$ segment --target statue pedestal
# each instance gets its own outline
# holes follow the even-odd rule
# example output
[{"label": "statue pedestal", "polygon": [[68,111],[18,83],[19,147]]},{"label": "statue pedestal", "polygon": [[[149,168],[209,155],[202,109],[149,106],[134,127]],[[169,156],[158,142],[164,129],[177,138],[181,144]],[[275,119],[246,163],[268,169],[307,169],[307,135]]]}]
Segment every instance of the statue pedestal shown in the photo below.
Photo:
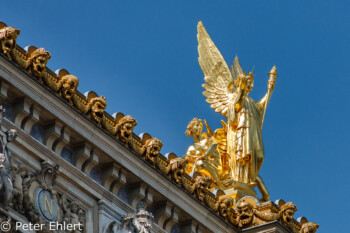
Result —
[{"label": "statue pedestal", "polygon": [[229,188],[224,190],[225,194],[226,195],[231,197],[234,201],[234,207],[238,201],[242,198],[246,196],[251,196],[257,199],[258,199],[257,194],[257,193],[254,188],[255,187],[251,187],[247,184],[239,182],[232,182],[232,184],[230,184]]}]

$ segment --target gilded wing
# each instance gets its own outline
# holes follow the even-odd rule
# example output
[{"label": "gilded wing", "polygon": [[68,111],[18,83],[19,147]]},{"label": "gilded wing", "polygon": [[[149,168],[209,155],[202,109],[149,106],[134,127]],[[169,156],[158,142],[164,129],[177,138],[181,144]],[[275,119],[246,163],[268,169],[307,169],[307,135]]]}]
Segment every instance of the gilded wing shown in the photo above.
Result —
[{"label": "gilded wing", "polygon": [[211,138],[213,135],[213,133],[206,120],[204,118],[204,122],[208,133]]},{"label": "gilded wing", "polygon": [[199,56],[198,60],[201,68],[205,76],[204,80],[207,82],[202,85],[204,89],[203,95],[207,98],[206,102],[210,104],[211,108],[215,109],[215,111],[222,114],[226,116],[227,111],[229,105],[234,97],[232,88],[234,83],[234,79],[224,59],[219,51],[209,36],[201,21],[199,22],[197,28],[198,32],[197,36],[198,42],[198,50]]},{"label": "gilded wing", "polygon": [[237,80],[239,76],[245,76],[245,73],[241,67],[238,59],[238,56],[236,56],[231,66],[231,71],[235,81]]}]

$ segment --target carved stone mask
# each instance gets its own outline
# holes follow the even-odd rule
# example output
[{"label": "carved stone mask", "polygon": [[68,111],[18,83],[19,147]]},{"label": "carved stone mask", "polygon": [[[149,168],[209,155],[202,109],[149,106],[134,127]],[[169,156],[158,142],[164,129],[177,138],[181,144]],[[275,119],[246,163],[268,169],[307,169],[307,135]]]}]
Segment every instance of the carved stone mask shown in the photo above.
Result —
[{"label": "carved stone mask", "polygon": [[281,206],[282,216],[283,223],[287,224],[288,225],[292,223],[293,222],[293,218],[294,214],[297,209],[295,205],[293,203],[289,202]]},{"label": "carved stone mask", "polygon": [[39,76],[40,77],[42,76],[42,72],[46,69],[46,66],[48,59],[47,57],[43,55],[39,55],[39,56],[34,57],[32,61],[33,61],[33,65],[32,63],[33,68],[33,72],[34,74]]},{"label": "carved stone mask", "polygon": [[61,90],[62,96],[63,98],[69,101],[73,96],[75,92],[77,87],[78,87],[78,80],[75,78],[69,76],[69,77],[63,79],[62,92]]},{"label": "carved stone mask", "polygon": [[199,185],[200,189],[205,190],[203,189],[208,189],[210,186],[213,180],[211,177],[205,176],[203,177],[197,177],[199,180]]},{"label": "carved stone mask", "polygon": [[236,208],[239,227],[247,226],[247,225],[251,224],[251,223],[253,219],[253,205],[247,202],[243,201],[238,203]]},{"label": "carved stone mask", "polygon": [[284,211],[283,214],[283,220],[288,223],[292,222],[293,221],[294,211],[292,209],[288,209]]},{"label": "carved stone mask", "polygon": [[132,138],[132,133],[134,128],[137,124],[137,121],[130,116],[128,115],[129,116],[125,116],[120,119],[117,124],[117,135],[119,139],[120,140],[124,143],[128,143]]},{"label": "carved stone mask", "polygon": [[205,192],[210,186],[213,181],[214,180],[210,177],[206,176],[202,177],[203,176],[197,176],[195,180],[196,188],[196,195],[199,200],[204,201],[205,196]]},{"label": "carved stone mask", "polygon": [[10,53],[14,47],[15,43],[15,39],[11,38],[7,38],[3,40],[1,40],[1,48],[4,54],[10,54]]},{"label": "carved stone mask", "polygon": [[134,127],[133,124],[129,123],[131,122],[127,122],[123,124],[121,128],[121,133],[124,138],[128,138],[131,137]]},{"label": "carved stone mask", "polygon": [[173,175],[177,183],[181,182],[181,177],[183,176],[185,169],[185,167],[187,163],[183,158],[176,158],[170,161],[171,170],[172,170],[174,175]]},{"label": "carved stone mask", "polygon": [[136,217],[133,222],[134,225],[137,229],[139,233],[149,233],[151,228],[153,219],[153,215],[144,210],[140,210],[136,215]]},{"label": "carved stone mask", "polygon": [[101,101],[95,101],[91,108],[91,111],[92,119],[98,123],[100,123],[103,117],[104,110],[106,107],[105,103],[104,103]]},{"label": "carved stone mask", "polygon": [[320,225],[310,222],[306,222],[308,223],[304,223],[301,227],[301,228],[300,232],[303,233],[315,233],[319,226]]},{"label": "carved stone mask", "polygon": [[163,145],[161,141],[160,140],[156,138],[151,138],[147,143],[146,152],[148,160],[149,158],[153,163],[155,159],[155,158],[159,153]]},{"label": "carved stone mask", "polygon": [[147,219],[143,217],[137,217],[139,218],[135,219],[134,224],[138,230],[138,232],[144,232],[144,233],[148,232],[148,230],[151,226],[151,225]]},{"label": "carved stone mask", "polygon": [[152,155],[157,155],[159,153],[160,149],[161,149],[159,145],[155,144],[152,144],[148,149],[149,154]]},{"label": "carved stone mask", "polygon": [[15,129],[11,129],[6,132],[7,137],[7,141],[10,142],[16,139],[17,135],[17,131]]},{"label": "carved stone mask", "polygon": [[0,37],[1,49],[5,55],[6,54],[8,56],[15,46],[16,42],[16,39],[20,32],[19,30],[12,27],[6,27],[0,30]]},{"label": "carved stone mask", "polygon": [[229,210],[232,207],[233,203],[233,202],[231,198],[226,198],[222,200],[221,200],[219,204],[219,211],[221,216],[225,218],[227,217]]},{"label": "carved stone mask", "polygon": [[73,201],[70,205],[70,209],[72,213],[77,213],[78,211],[78,207],[76,203],[74,202]]}]

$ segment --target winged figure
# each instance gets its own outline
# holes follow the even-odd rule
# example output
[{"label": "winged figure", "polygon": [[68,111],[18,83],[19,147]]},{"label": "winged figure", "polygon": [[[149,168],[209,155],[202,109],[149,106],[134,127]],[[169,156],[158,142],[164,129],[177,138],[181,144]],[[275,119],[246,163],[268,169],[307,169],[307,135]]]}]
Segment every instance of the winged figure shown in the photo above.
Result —
[{"label": "winged figure", "polygon": [[266,108],[274,88],[277,75],[275,65],[272,69],[269,74],[267,93],[260,101],[256,102],[247,95],[252,91],[254,83],[254,76],[251,72],[245,73],[241,67],[237,56],[236,55],[230,70],[223,57],[211,39],[203,25],[200,21],[197,26],[198,50],[199,56],[198,60],[201,68],[205,76],[203,85],[204,90],[203,94],[210,105],[217,113],[221,113],[226,119],[226,137],[220,137],[217,141],[221,141],[220,145],[226,145],[226,149],[221,147],[221,152],[222,158],[226,158],[226,162],[230,171],[230,175],[233,181],[247,184],[251,187],[258,186],[264,197],[264,199],[268,199],[268,193],[261,178],[258,174],[264,160],[264,149],[262,135],[262,129]]},{"label": "winged figure", "polygon": [[[202,133],[203,127],[203,119],[194,118],[188,125],[185,134],[190,137],[193,137],[194,142],[189,146],[184,157],[187,162],[186,173],[190,174],[195,171],[197,171],[205,175],[212,177],[213,179],[214,186],[221,189],[225,189],[225,181],[227,178],[227,169],[223,166],[225,159],[221,156],[224,153],[221,153],[222,143],[223,142],[220,137],[222,136],[222,129],[218,129],[213,133],[205,119],[204,122],[207,129],[207,132]],[[226,137],[226,134],[223,136]]]}]

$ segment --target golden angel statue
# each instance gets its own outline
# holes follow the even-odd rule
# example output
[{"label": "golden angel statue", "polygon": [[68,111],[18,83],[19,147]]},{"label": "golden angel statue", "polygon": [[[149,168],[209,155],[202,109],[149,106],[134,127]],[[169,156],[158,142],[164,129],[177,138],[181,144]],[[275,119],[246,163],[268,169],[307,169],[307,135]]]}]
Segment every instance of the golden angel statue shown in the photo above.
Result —
[{"label": "golden angel statue", "polygon": [[221,113],[225,118],[228,123],[224,123],[220,135],[225,131],[226,137],[216,136],[215,144],[226,146],[221,148],[220,153],[224,169],[229,174],[225,176],[227,186],[229,176],[231,182],[237,184],[243,184],[252,188],[257,185],[263,196],[263,200],[268,200],[269,196],[268,192],[261,178],[258,174],[264,160],[264,149],[262,135],[262,127],[267,106],[274,88],[277,75],[275,65],[270,71],[266,94],[260,101],[256,102],[247,95],[252,91],[254,80],[254,76],[251,72],[245,73],[239,63],[237,55],[230,69],[219,51],[209,36],[202,23],[198,22],[198,33],[197,35],[198,41],[199,64],[205,76],[203,85],[204,90],[203,94],[210,105],[217,113]]}]

